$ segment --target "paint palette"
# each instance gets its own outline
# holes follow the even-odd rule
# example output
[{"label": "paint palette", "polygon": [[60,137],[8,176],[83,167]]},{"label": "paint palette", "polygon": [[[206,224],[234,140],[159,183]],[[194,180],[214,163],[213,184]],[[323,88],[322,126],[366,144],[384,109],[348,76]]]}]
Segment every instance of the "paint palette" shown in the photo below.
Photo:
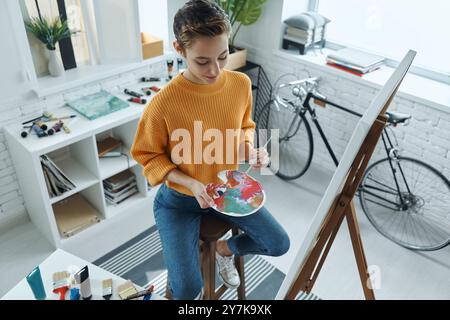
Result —
[{"label": "paint palette", "polygon": [[255,213],[264,205],[265,199],[265,194],[261,184],[246,173],[233,170],[227,170],[219,172],[218,177],[224,182],[220,184],[209,183],[206,187],[208,195],[213,199],[215,204],[212,207],[219,212],[227,215],[239,217],[246,216]]}]

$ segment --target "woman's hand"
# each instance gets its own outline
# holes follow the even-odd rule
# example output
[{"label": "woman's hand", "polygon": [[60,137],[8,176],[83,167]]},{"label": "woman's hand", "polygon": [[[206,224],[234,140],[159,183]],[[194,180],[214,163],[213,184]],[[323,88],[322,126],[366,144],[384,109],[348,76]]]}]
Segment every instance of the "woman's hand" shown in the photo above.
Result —
[{"label": "woman's hand", "polygon": [[269,155],[266,149],[264,148],[257,148],[255,149],[250,149],[249,158],[249,163],[252,167],[254,169],[260,169],[268,166],[268,165],[270,161]]},{"label": "woman's hand", "polygon": [[201,208],[205,209],[210,207],[214,205],[214,201],[213,200],[207,193],[206,188],[204,184],[196,180],[194,180],[190,185],[190,189],[194,195],[198,202]]}]

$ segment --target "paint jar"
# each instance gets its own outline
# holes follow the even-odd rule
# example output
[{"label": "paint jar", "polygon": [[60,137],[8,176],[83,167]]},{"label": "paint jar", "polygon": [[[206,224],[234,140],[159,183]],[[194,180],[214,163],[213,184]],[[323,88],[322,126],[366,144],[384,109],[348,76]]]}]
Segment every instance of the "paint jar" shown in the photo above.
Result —
[{"label": "paint jar", "polygon": [[167,60],[167,68],[168,76],[168,80],[171,80],[173,77],[173,73],[174,61],[172,60]]}]

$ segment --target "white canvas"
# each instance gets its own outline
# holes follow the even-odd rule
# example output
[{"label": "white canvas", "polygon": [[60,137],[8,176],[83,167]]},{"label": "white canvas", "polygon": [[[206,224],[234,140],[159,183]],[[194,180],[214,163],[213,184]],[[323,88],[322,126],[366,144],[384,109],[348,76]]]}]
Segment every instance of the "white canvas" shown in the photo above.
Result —
[{"label": "white canvas", "polygon": [[328,187],[316,211],[315,215],[307,233],[301,246],[295,257],[294,261],[287,274],[277,294],[276,299],[284,299],[300,273],[304,260],[312,248],[321,226],[336,197],[341,191],[347,175],[354,160],[372,125],[378,116],[390,103],[408,70],[416,54],[415,51],[410,50],[403,59],[374,100],[370,106],[359,121],[345,150],[343,155]]}]

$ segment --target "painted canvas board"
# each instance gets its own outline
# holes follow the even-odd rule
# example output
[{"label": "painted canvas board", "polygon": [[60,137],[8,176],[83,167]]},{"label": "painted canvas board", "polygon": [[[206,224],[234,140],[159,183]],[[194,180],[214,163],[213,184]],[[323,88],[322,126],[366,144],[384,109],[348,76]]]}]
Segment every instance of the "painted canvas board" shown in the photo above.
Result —
[{"label": "painted canvas board", "polygon": [[239,217],[247,216],[256,212],[264,205],[265,199],[265,194],[261,184],[246,173],[234,170],[226,170],[219,173],[219,178],[224,182],[219,184],[208,184],[206,187],[208,195],[214,200],[214,209],[222,214]]},{"label": "painted canvas board", "polygon": [[129,103],[124,101],[104,90],[99,91],[99,92],[89,95],[67,102],[67,105],[81,114],[90,120],[93,120],[116,111],[129,107]]},{"label": "painted canvas board", "polygon": [[403,59],[364,114],[358,123],[347,146],[336,170],[315,213],[315,215],[302,244],[295,257],[294,261],[289,270],[277,294],[276,299],[284,299],[300,273],[304,261],[314,244],[324,220],[334,201],[342,189],[350,168],[372,125],[378,116],[386,112],[387,108],[395,95],[417,52],[410,50]]}]

